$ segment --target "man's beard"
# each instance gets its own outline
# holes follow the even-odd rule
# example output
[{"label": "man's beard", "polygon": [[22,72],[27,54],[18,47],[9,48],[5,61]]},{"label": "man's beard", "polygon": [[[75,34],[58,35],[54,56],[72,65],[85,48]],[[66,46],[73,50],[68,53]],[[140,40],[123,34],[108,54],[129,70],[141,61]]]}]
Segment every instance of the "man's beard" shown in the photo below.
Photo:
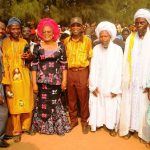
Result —
[{"label": "man's beard", "polygon": [[108,43],[104,43],[102,44],[103,48],[107,49],[109,44],[109,41]]}]

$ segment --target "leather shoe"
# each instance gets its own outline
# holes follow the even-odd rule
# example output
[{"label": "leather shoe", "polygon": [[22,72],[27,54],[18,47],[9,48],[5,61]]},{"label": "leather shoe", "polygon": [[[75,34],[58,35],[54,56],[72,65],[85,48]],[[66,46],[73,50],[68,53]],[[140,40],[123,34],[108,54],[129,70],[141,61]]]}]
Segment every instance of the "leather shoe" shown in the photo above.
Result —
[{"label": "leather shoe", "polygon": [[78,125],[78,121],[77,123],[71,123],[71,124],[70,127],[71,125],[71,130]]},{"label": "leather shoe", "polygon": [[82,133],[84,134],[88,134],[89,130],[89,126],[87,124],[86,126],[82,126]]},{"label": "leather shoe", "polygon": [[9,147],[9,145],[6,141],[2,140],[0,140],[0,147],[7,148],[5,147]]}]

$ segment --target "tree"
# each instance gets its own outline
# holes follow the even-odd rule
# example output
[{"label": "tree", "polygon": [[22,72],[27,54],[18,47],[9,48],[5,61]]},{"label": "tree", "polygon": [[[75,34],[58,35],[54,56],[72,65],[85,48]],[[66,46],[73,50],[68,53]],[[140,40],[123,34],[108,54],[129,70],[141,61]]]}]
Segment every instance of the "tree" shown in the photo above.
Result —
[{"label": "tree", "polygon": [[59,23],[63,23],[65,24],[69,23],[70,18],[74,16],[80,16],[83,18],[84,22],[92,22],[94,21],[99,22],[103,20],[106,20],[114,22],[118,22],[126,24],[132,23],[133,21],[133,16],[136,10],[143,7],[148,8],[150,7],[150,1],[148,0],[140,0],[140,4],[138,0],[123,0],[125,1],[117,0],[0,0],[0,19],[3,20],[8,20],[11,16],[15,16],[19,18],[24,22],[34,19],[37,23],[38,22],[40,18],[46,17],[50,17],[54,19]]},{"label": "tree", "polygon": [[36,21],[38,21],[41,17],[41,10],[39,4],[36,0],[23,0],[20,2],[14,2],[14,3],[11,7],[11,15],[14,16],[18,17],[19,18],[24,22],[28,20],[32,20],[32,19]]}]

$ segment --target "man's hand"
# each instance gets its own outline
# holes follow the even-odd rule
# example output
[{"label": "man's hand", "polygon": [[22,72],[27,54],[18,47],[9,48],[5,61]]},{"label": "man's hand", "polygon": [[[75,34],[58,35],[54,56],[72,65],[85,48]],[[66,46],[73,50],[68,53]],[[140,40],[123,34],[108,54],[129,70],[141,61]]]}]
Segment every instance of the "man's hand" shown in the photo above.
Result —
[{"label": "man's hand", "polygon": [[143,92],[144,93],[146,93],[150,90],[147,88],[145,88]]},{"label": "man's hand", "polygon": [[37,84],[33,84],[33,91],[36,95],[38,92],[38,85]]},{"label": "man's hand", "polygon": [[1,106],[4,102],[3,103],[3,98],[0,94],[0,104]]},{"label": "man's hand", "polygon": [[97,87],[92,93],[93,93],[93,95],[97,97],[100,92]]},{"label": "man's hand", "polygon": [[67,88],[67,81],[62,81],[61,86],[62,91],[65,91]]},{"label": "man's hand", "polygon": [[118,95],[111,92],[111,97],[113,98],[117,96]]},{"label": "man's hand", "polygon": [[148,91],[148,98],[150,101],[150,88],[146,91]]},{"label": "man's hand", "polygon": [[145,88],[143,92],[143,93],[147,93],[149,101],[150,99],[150,88]]},{"label": "man's hand", "polygon": [[12,98],[14,96],[9,85],[6,85],[6,95],[8,98]]},{"label": "man's hand", "polygon": [[89,87],[89,79],[88,77],[87,83],[87,87]]}]

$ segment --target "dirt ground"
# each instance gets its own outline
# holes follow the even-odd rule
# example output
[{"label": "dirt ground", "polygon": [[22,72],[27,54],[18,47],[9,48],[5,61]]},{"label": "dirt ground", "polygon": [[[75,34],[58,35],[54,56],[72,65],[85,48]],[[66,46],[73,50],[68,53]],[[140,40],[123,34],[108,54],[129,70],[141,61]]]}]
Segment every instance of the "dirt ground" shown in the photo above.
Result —
[{"label": "dirt ground", "polygon": [[118,136],[114,137],[111,137],[108,132],[104,129],[101,129],[95,132],[91,132],[87,135],[82,134],[81,127],[81,125],[79,125],[73,129],[70,133],[65,134],[65,136],[51,135],[45,135],[37,134],[33,136],[27,135],[24,134],[22,137],[22,141],[19,143],[14,143],[13,140],[9,140],[10,146],[9,148],[5,148],[5,150],[149,150],[150,148],[147,148],[144,143],[140,143],[139,139],[136,136],[132,137],[128,140],[125,139]]}]

